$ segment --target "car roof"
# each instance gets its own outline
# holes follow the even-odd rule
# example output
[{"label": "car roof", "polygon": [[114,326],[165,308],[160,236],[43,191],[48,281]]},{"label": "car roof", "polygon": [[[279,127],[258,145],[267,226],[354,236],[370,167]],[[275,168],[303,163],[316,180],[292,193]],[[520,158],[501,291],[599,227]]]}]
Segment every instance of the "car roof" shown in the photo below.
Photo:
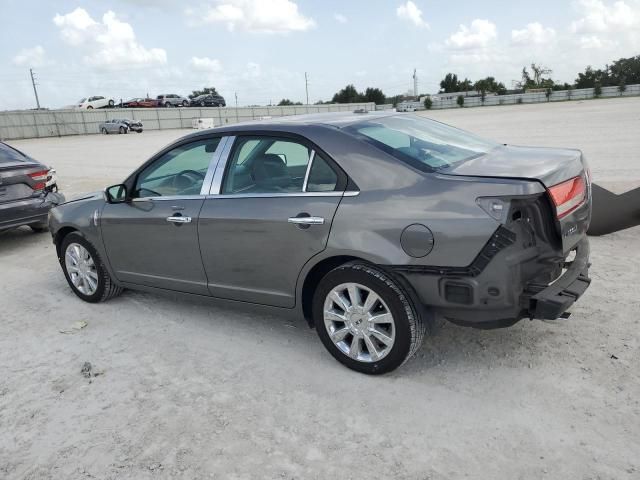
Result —
[{"label": "car roof", "polygon": [[281,117],[243,122],[203,130],[187,135],[187,137],[196,137],[218,132],[222,133],[236,131],[250,131],[254,130],[273,131],[285,131],[289,130],[294,133],[298,130],[311,126],[342,128],[358,123],[376,119],[409,114],[405,113],[398,113],[394,111],[379,111],[377,112],[366,112],[362,113],[348,112],[337,112],[306,114]]}]

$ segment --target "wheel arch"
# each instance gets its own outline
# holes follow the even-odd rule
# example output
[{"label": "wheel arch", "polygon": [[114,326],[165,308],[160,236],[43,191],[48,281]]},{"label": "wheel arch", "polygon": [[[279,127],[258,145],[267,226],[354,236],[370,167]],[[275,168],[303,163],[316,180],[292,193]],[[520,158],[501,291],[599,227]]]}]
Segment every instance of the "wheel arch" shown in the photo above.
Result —
[{"label": "wheel arch", "polygon": [[65,237],[71,233],[76,232],[81,233],[77,228],[70,226],[64,226],[56,231],[54,235],[53,240],[55,245],[58,258],[61,258],[61,250],[60,252],[61,245]]},{"label": "wheel arch", "polygon": [[312,311],[313,296],[317,286],[324,276],[332,270],[346,263],[354,261],[370,264],[372,263],[362,258],[350,255],[337,255],[322,259],[312,266],[305,276],[302,285],[300,296],[300,300],[302,312],[305,319],[308,323],[310,327],[314,326]]}]

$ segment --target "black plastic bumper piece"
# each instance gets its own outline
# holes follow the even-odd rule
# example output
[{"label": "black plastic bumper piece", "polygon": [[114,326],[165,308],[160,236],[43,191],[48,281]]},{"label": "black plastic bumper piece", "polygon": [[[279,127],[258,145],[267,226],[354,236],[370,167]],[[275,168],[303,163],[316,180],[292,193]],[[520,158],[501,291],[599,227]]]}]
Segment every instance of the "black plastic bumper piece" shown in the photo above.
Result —
[{"label": "black plastic bumper piece", "polygon": [[588,273],[589,263],[589,244],[586,238],[577,244],[575,259],[569,265],[564,274],[553,283],[530,297],[529,306],[529,312],[530,318],[554,320],[561,317],[566,318],[564,314],[578,298],[582,296],[591,283]]}]

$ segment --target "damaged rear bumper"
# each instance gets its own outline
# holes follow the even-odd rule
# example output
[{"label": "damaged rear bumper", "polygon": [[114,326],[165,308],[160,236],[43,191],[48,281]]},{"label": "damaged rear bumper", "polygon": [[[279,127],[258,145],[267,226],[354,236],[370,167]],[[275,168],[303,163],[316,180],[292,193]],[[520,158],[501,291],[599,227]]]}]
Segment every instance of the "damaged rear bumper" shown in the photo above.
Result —
[{"label": "damaged rear bumper", "polygon": [[588,275],[589,264],[589,244],[586,238],[577,244],[575,259],[565,265],[566,271],[555,281],[549,285],[528,284],[523,300],[528,301],[528,312],[530,318],[554,320],[561,317],[584,293],[592,281]]}]

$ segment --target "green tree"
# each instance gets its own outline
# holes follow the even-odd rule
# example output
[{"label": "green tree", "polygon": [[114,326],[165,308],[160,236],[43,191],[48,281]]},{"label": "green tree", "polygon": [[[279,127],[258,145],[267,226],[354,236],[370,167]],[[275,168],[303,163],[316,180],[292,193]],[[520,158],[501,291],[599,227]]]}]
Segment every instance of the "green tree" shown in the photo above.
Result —
[{"label": "green tree", "polygon": [[432,107],[433,103],[430,97],[426,97],[424,101],[424,103],[425,109],[430,110]]},{"label": "green tree", "polygon": [[333,96],[332,103],[360,103],[363,99],[362,95],[358,92],[353,84],[350,84],[338,92]]},{"label": "green tree", "polygon": [[602,92],[602,86],[600,82],[601,81],[596,81],[594,87],[594,96],[597,98],[601,96]]},{"label": "green tree", "polygon": [[281,106],[285,106],[302,105],[302,103],[300,102],[294,102],[288,99],[283,99],[276,105]]},{"label": "green tree", "polygon": [[456,92],[460,91],[460,86],[457,75],[452,73],[447,73],[444,79],[440,82],[441,92],[445,93],[449,93]]},{"label": "green tree", "polygon": [[464,106],[464,102],[465,100],[463,95],[459,95],[456,101],[459,107],[463,107]]},{"label": "green tree", "polygon": [[473,87],[473,82],[469,79],[465,77],[464,81],[459,82],[459,87],[458,91],[462,92],[466,92],[471,90]]},{"label": "green tree", "polygon": [[204,90],[196,90],[192,92],[193,93],[187,96],[191,99],[192,99],[198,96],[207,94],[218,95],[219,95],[215,87],[206,87],[202,89]]},{"label": "green tree", "polygon": [[368,87],[365,91],[364,95],[362,95],[364,102],[372,102],[378,105],[386,104],[386,97],[380,88],[374,88]]},{"label": "green tree", "polygon": [[620,93],[621,97],[626,90],[626,83],[624,78],[625,77],[621,78],[618,85],[618,89]]}]

